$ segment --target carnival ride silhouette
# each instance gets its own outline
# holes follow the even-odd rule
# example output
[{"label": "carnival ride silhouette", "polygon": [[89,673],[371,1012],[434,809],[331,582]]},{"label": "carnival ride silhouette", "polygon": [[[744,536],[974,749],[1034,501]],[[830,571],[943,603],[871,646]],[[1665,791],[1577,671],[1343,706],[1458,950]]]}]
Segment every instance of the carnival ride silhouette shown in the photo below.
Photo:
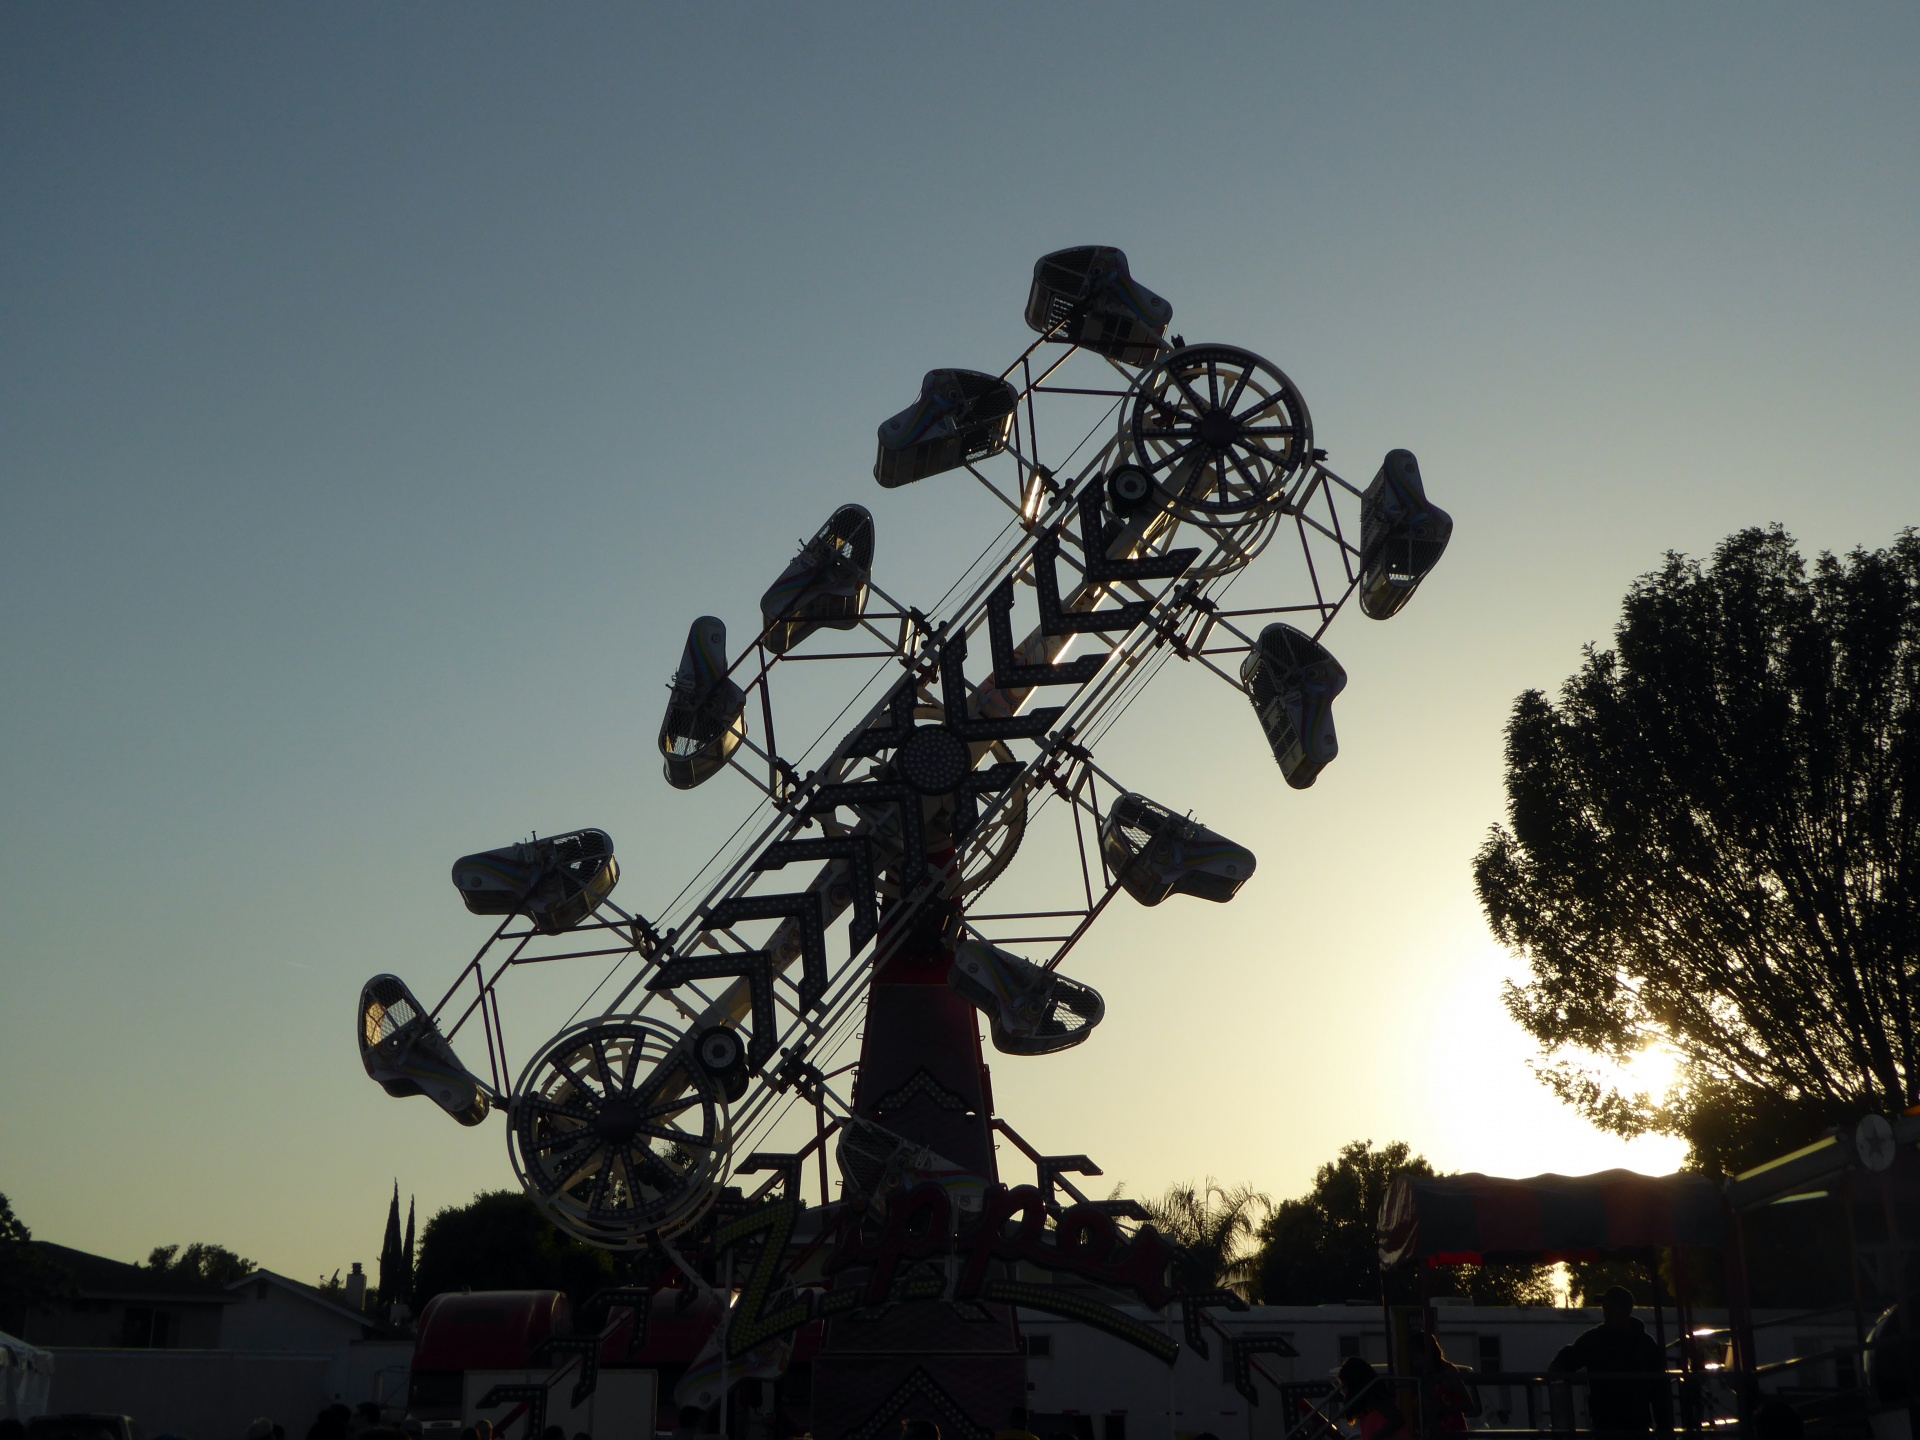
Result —
[{"label": "carnival ride silhouette", "polygon": [[[1179,895],[1228,902],[1256,872],[1253,853],[1119,781],[1095,759],[1095,746],[1171,658],[1242,689],[1288,786],[1306,788],[1338,752],[1331,708],[1347,677],[1321,638],[1350,597],[1373,619],[1395,616],[1446,549],[1452,520],[1427,500],[1415,456],[1391,450],[1363,490],[1328,469],[1301,394],[1285,373],[1252,351],[1167,337],[1172,307],[1133,278],[1119,249],[1080,246],[1038,262],[1024,317],[1038,336],[1001,371],[930,370],[914,403],[880,425],[873,477],[886,489],[949,476],[973,482],[1011,517],[939,603],[922,612],[877,584],[875,517],[854,502],[838,507],[762,596],[760,632],[731,654],[721,619],[692,622],[657,737],[667,783],[691,790],[730,770],[759,789],[758,810],[673,901],[649,918],[611,898],[620,874],[609,835],[587,828],[468,855],[452,868],[467,909],[500,922],[432,1007],[390,973],[366,982],[356,1018],[365,1070],[392,1095],[425,1095],[467,1126],[503,1109],[515,1173],[556,1225],[593,1245],[631,1249],[671,1239],[699,1221],[730,1180],[768,1170],[761,1193],[813,1153],[827,1202],[826,1144],[834,1142],[844,1202],[871,1207],[901,1188],[934,1183],[964,1212],[992,1186],[991,1140],[944,1155],[923,1127],[894,1125],[859,1080],[886,1035],[865,1034],[860,1062],[838,1063],[859,1027],[898,1027],[897,1046],[958,1044],[867,1008],[875,980],[909,964],[977,1009],[998,1051],[1041,1056],[1085,1042],[1105,1014],[1100,995],[1058,968],[1117,893],[1149,907]],[[515,967],[567,958],[609,961],[594,1013],[549,1039],[512,1076],[497,987]],[[857,668],[846,688],[866,713],[794,757],[780,747],[773,690],[782,667],[804,658]],[[1077,846],[1074,894],[1046,911],[990,912],[983,897],[1012,865],[1043,809],[1065,806]],[[1231,609],[1226,593],[1278,541],[1287,591],[1280,603]],[[771,1168],[753,1148],[795,1102],[815,1108],[815,1140]],[[996,924],[1042,919],[1058,926],[1026,954],[995,942]],[[989,1097],[951,1099],[980,1135],[993,1123]],[[452,1049],[465,1036],[486,1059],[471,1069]],[[1049,1197],[1062,1167],[1036,1156]],[[1061,416],[1075,407],[1100,419],[1071,429]]]}]

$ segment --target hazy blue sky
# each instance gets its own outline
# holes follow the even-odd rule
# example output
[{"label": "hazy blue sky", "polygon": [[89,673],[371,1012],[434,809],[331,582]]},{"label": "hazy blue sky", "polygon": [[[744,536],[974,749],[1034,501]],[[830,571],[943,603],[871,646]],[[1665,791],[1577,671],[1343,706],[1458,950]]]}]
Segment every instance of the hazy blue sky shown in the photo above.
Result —
[{"label": "hazy blue sky", "polygon": [[[602,825],[629,860],[620,899],[657,908],[751,801],[735,776],[682,795],[661,782],[653,732],[689,617],[710,611],[750,634],[760,590],[836,502],[875,509],[881,584],[912,601],[933,599],[999,522],[961,483],[882,493],[869,478],[874,430],[937,364],[999,369],[1027,340],[1020,314],[1033,258],[1068,243],[1116,243],[1175,309],[1175,330],[1261,351],[1301,385],[1334,468],[1364,482],[1388,446],[1409,446],[1459,528],[1442,570],[1391,625],[1344,615],[1328,638],[1353,678],[1339,708],[1342,755],[1309,793],[1282,785],[1241,699],[1200,675],[1168,672],[1101,756],[1111,769],[1256,849],[1261,873],[1232,906],[1114,907],[1067,967],[1105,992],[1110,1019],[1090,1044],[1059,1058],[993,1061],[999,1109],[1046,1149],[1089,1152],[1136,1194],[1208,1172],[1290,1194],[1344,1140],[1405,1138],[1443,1166],[1519,1173],[1672,1163],[1677,1146],[1598,1137],[1537,1086],[1497,991],[1512,964],[1489,939],[1470,890],[1469,857],[1501,810],[1501,725],[1518,691],[1557,685],[1611,628],[1625,587],[1672,548],[1700,554],[1738,526],[1780,520],[1811,550],[1883,543],[1920,516],[1914,459],[1920,373],[1920,12],[1911,5],[1095,6],[8,6],[0,10],[0,1095],[0,1185],[41,1237],[131,1259],[157,1243],[214,1239],[300,1277],[374,1257],[390,1178],[431,1209],[510,1180],[499,1122],[468,1133],[423,1101],[392,1102],[361,1074],[349,1030],[361,980],[390,967],[437,994],[484,933],[446,882],[454,856],[538,831]],[[591,983],[559,972],[508,992],[508,1037],[523,1057]],[[1286,589],[1277,558],[1235,594]]]}]

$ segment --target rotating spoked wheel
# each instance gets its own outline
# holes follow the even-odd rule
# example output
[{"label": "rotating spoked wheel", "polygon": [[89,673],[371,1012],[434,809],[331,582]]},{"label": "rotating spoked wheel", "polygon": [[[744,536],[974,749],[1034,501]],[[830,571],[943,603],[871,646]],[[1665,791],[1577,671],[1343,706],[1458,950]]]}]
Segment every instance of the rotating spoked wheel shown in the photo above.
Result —
[{"label": "rotating spoked wheel", "polygon": [[[968,840],[962,861],[955,894],[957,898],[971,898],[987,888],[1008,868],[1024,837],[1029,813],[1025,791],[1015,791],[1011,797],[978,826]],[[994,742],[993,763],[1012,758],[1010,750],[999,742]]]},{"label": "rotating spoked wheel", "polygon": [[[1028,814],[1026,793],[1017,790],[1006,803],[995,805],[989,818],[979,824],[965,842],[958,875],[948,896],[963,900],[977,894],[998,879],[1012,861],[1024,838]],[[987,742],[987,754],[979,761],[982,767],[1013,761],[1016,757],[1004,741]],[[940,722],[945,712],[939,704],[921,704],[914,709],[917,722]],[[933,828],[944,829],[951,810],[936,801],[928,818]]]},{"label": "rotating spoked wheel", "polygon": [[1311,422],[1305,402],[1289,378],[1266,360],[1247,351],[1225,345],[1195,345],[1171,353],[1142,374],[1120,424],[1133,461],[1152,478],[1175,515],[1236,543],[1244,553],[1239,565],[1257,553],[1288,506],[1290,491],[1313,457]]},{"label": "rotating spoked wheel", "polygon": [[511,1161],[529,1193],[558,1227],[590,1243],[609,1248],[638,1248],[654,1233],[674,1234],[697,1220],[713,1201],[730,1149],[726,1105],[720,1081],[696,1059],[677,1034],[650,1022],[625,1019],[590,1022],[562,1033],[535,1056],[523,1074],[510,1104],[508,1126]]}]

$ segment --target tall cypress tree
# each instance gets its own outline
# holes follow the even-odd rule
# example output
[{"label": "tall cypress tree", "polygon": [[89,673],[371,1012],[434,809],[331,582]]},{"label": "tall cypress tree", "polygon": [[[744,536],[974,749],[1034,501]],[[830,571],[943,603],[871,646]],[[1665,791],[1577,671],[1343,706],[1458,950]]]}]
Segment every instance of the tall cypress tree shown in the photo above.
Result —
[{"label": "tall cypress tree", "polygon": [[403,1296],[402,1290],[406,1268],[404,1259],[398,1205],[398,1192],[396,1179],[390,1204],[379,1262],[377,1297],[380,1310],[384,1312]]},{"label": "tall cypress tree", "polygon": [[414,1292],[415,1248],[415,1198],[410,1195],[403,1250],[403,1280],[404,1292],[401,1297],[411,1308]]}]

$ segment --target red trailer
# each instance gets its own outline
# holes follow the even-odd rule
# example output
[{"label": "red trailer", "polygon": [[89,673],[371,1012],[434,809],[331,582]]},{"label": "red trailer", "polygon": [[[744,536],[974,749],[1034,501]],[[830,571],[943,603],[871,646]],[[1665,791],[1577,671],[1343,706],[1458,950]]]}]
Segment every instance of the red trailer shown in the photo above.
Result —
[{"label": "red trailer", "polygon": [[571,1308],[567,1296],[555,1290],[448,1293],[433,1297],[420,1316],[410,1377],[407,1413],[429,1432],[457,1432],[463,1423],[463,1381],[468,1370],[528,1370],[543,1363],[542,1349],[549,1340],[570,1337],[573,1332]]}]

